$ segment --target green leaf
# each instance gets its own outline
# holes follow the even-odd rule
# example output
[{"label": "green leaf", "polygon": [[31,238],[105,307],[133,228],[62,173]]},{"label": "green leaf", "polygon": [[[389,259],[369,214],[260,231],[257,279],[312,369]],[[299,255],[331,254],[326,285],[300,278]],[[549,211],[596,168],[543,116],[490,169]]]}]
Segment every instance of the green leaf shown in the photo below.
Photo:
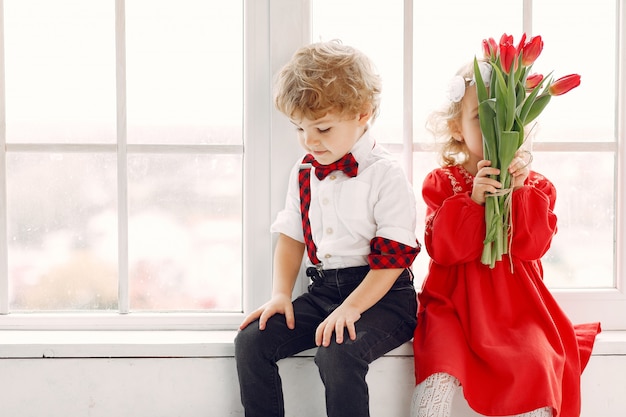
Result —
[{"label": "green leaf", "polygon": [[488,99],[488,93],[478,64],[478,60],[474,57],[474,76],[476,83],[478,102],[480,103]]},{"label": "green leaf", "polygon": [[481,102],[478,108],[480,126],[483,138],[483,149],[484,157],[492,162],[492,166],[496,166],[497,162],[497,143],[498,139],[496,129],[495,112],[493,108],[494,104],[493,99],[489,99]]},{"label": "green leaf", "polygon": [[505,131],[510,131],[513,125],[514,120],[515,116],[516,102],[516,93],[515,88],[516,86],[512,79],[510,81],[508,87],[507,95],[505,96],[506,108],[507,109],[506,116],[506,121],[503,126]]},{"label": "green leaf", "polygon": [[519,148],[518,146],[519,140],[519,132],[515,131],[500,132],[500,141],[498,151],[498,156],[501,163],[501,167],[503,171],[508,172],[506,170],[509,166]]},{"label": "green leaf", "polygon": [[[502,96],[506,95],[507,89],[507,83],[505,79],[504,75],[500,68],[498,66],[494,66],[493,68],[495,73],[496,73],[496,79],[495,83],[496,87],[496,96],[497,98],[498,94]],[[493,88],[493,83],[492,85],[492,90]]]},{"label": "green leaf", "polygon": [[546,93],[539,96],[532,104],[529,110],[525,120],[525,124],[531,123],[534,119],[538,117],[545,108],[551,99],[551,95]]},{"label": "green leaf", "polygon": [[[530,123],[526,120],[530,109],[541,91],[545,91],[545,88],[542,89],[543,84],[546,82],[547,78],[544,78],[533,90],[526,98],[523,103],[522,107],[518,111],[518,116],[522,124]],[[546,84],[546,89],[550,85],[551,81]]]},{"label": "green leaf", "polygon": [[499,216],[499,210],[498,206],[497,197],[493,196],[488,196],[485,203],[485,213],[486,233],[484,243],[494,242],[496,240]]},{"label": "green leaf", "polygon": [[518,143],[518,149],[522,146],[525,140],[525,125],[521,123],[521,122],[517,116],[512,130],[518,132],[519,132]]},{"label": "green leaf", "polygon": [[526,98],[526,94],[525,81],[521,81],[521,82],[516,83],[516,87],[515,91],[516,95],[516,100],[515,107],[518,108],[524,101],[525,96]]}]

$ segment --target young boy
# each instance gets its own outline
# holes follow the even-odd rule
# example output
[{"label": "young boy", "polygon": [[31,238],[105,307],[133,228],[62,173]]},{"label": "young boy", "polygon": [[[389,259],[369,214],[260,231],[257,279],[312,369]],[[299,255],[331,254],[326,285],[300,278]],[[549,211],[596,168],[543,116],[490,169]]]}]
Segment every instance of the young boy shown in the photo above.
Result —
[{"label": "young boy", "polygon": [[[278,215],[270,230],[279,234],[274,256],[272,299],[245,317],[235,341],[235,354],[242,401],[246,417],[284,417],[284,403],[277,361],[318,345],[315,360],[325,387],[327,416],[332,417],[369,416],[368,388],[365,380],[369,363],[412,338],[416,322],[416,297],[410,268],[420,249],[415,233],[416,221],[414,193],[400,166],[369,134],[368,127],[378,113],[381,83],[368,58],[357,50],[334,41],[314,44],[301,48],[281,71],[277,79],[275,105],[294,123],[298,138],[307,155],[296,163],[291,173],[285,208]],[[312,281],[307,292],[292,301],[292,291],[306,250],[307,275]]]}]

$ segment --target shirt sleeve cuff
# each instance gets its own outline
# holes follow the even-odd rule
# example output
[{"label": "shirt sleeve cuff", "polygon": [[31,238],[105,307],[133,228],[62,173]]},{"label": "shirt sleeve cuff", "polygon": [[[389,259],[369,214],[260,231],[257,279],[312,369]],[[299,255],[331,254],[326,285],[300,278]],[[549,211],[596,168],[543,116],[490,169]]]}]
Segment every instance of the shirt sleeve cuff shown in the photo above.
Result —
[{"label": "shirt sleeve cuff", "polygon": [[370,241],[371,252],[368,256],[368,262],[371,269],[407,268],[411,266],[421,249],[420,243],[415,239],[415,246],[411,246],[389,239],[376,236]]},{"label": "shirt sleeve cuff", "polygon": [[298,213],[294,213],[284,210],[279,212],[274,222],[271,226],[270,231],[273,233],[281,233],[297,241],[304,243],[304,240],[302,228],[302,221]]}]

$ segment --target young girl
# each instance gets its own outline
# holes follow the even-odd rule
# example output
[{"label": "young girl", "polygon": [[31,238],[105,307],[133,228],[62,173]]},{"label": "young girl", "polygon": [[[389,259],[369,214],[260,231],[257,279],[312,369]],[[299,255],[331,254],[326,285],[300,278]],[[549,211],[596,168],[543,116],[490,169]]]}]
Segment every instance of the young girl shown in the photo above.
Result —
[{"label": "young girl", "polygon": [[[274,258],[272,299],[245,317],[235,341],[235,354],[242,402],[246,417],[284,417],[283,393],[277,361],[318,345],[315,361],[325,387],[327,416],[332,417],[369,417],[369,400],[366,374],[372,361],[411,339],[415,327],[417,303],[410,267],[420,248],[416,238],[415,199],[412,189],[398,162],[374,140],[367,128],[378,112],[381,82],[368,58],[356,49],[336,42],[322,42],[301,48],[279,74],[276,89],[276,105],[293,123],[299,140],[307,155],[297,161],[291,173],[285,208],[278,215],[271,229],[278,235]],[[307,292],[292,301],[292,292],[306,249],[308,274],[312,281]]]},{"label": "young girl", "polygon": [[418,323],[414,335],[415,372],[417,385],[412,398],[411,417],[448,417],[453,396],[460,386],[469,406],[478,413],[489,416],[578,417],[580,412],[580,376],[590,356],[595,337],[600,330],[599,323],[573,326],[542,281],[541,257],[545,254],[557,229],[557,219],[553,211],[557,191],[548,179],[528,167],[528,155],[520,152],[507,169],[513,177],[511,198],[512,228],[510,252],[492,268],[480,262],[485,234],[485,200],[503,186],[490,176],[500,172],[483,159],[482,138],[478,117],[478,102],[471,63],[456,73],[465,83],[450,96],[448,108],[431,116],[430,125],[436,136],[445,138],[441,153],[442,167],[434,170],[425,177],[422,193],[427,209],[424,241],[431,260],[428,274],[419,297]]}]

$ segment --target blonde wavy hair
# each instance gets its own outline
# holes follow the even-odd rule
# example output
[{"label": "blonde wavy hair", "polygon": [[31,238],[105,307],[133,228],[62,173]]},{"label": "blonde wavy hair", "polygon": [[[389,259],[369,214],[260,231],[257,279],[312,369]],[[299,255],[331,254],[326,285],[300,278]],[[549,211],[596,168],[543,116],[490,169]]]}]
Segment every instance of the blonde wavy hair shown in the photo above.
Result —
[{"label": "blonde wavy hair", "polygon": [[333,41],[314,43],[299,49],[277,75],[275,84],[274,101],[277,109],[292,119],[307,118],[313,120],[323,117],[330,112],[337,112],[340,117],[351,117],[372,109],[372,115],[370,122],[374,121],[379,112],[380,96],[382,85],[381,79],[370,59],[357,49],[344,45],[338,39]]},{"label": "blonde wavy hair", "polygon": [[[462,164],[470,157],[465,142],[458,141],[452,135],[456,125],[460,121],[463,99],[458,102],[449,101],[441,108],[432,112],[429,116],[426,123],[426,127],[433,135],[438,144],[439,154],[439,163],[443,166],[450,166]],[[469,80],[473,79],[474,75],[473,61],[461,67],[455,74]],[[466,87],[470,83],[466,81]]]}]

